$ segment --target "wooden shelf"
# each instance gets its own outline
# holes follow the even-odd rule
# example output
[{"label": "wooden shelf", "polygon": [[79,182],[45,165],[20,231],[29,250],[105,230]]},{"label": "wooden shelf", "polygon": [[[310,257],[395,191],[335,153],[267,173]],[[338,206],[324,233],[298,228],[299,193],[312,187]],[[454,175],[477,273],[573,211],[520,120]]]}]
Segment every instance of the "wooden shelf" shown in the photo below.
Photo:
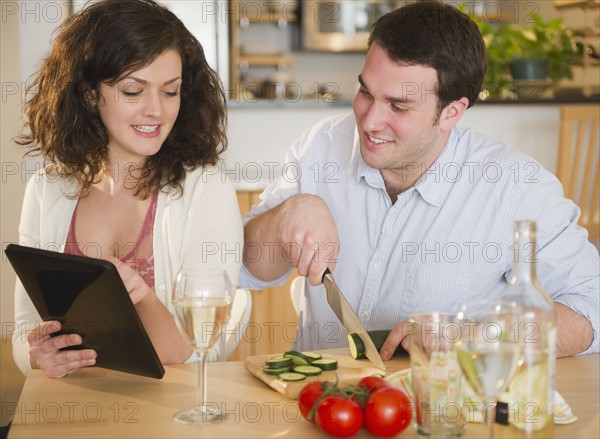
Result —
[{"label": "wooden shelf", "polygon": [[[268,2],[244,2],[240,0],[229,0],[230,9],[238,12],[229,16],[230,22],[230,82],[235,89],[234,94],[244,93],[239,88],[251,83],[259,84],[269,79],[269,73],[264,70],[276,71],[294,64],[294,57],[289,53],[288,40],[283,36],[288,36],[290,31],[286,23],[297,22],[299,18],[296,8],[288,8],[278,9],[265,6]],[[242,31],[260,37],[248,40],[255,43],[242,44]],[[261,35],[270,37],[266,41],[260,39]],[[273,31],[280,33],[274,37]],[[265,25],[252,26],[261,23]]]},{"label": "wooden shelf", "polygon": [[554,0],[554,4],[555,8],[560,9],[572,8],[576,7],[581,8],[600,8],[600,0]]},{"label": "wooden shelf", "polygon": [[240,64],[245,63],[251,66],[267,66],[288,65],[293,64],[294,60],[293,56],[271,55],[241,55],[239,58]]},{"label": "wooden shelf", "polygon": [[497,14],[494,14],[493,18],[485,14],[483,14],[475,13],[475,17],[485,22],[490,23],[505,23],[511,20],[512,16],[508,13],[504,12],[501,12]]},{"label": "wooden shelf", "polygon": [[593,37],[600,37],[600,27],[590,26],[586,26],[584,27],[572,28],[573,33],[577,36],[580,36],[584,38]]},{"label": "wooden shelf", "polygon": [[592,58],[588,56],[587,55],[582,64],[589,66],[600,66],[600,60],[596,58]]},{"label": "wooden shelf", "polygon": [[582,30],[583,36],[586,37],[600,37],[600,27],[593,27],[589,26],[583,29]]},{"label": "wooden shelf", "polygon": [[286,22],[295,22],[298,20],[298,16],[294,13],[289,12],[285,11],[280,11],[276,12],[260,12],[254,15],[249,14],[240,16],[237,21],[239,24],[243,21],[248,21],[250,24],[255,23],[276,23],[282,20]]}]

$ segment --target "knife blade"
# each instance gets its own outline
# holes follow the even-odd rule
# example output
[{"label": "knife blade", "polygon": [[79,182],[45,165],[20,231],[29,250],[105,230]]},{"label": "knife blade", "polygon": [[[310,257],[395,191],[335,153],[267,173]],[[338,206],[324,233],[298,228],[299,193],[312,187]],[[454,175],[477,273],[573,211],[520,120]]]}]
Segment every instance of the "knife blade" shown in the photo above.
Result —
[{"label": "knife blade", "polygon": [[330,307],[338,318],[348,333],[356,333],[362,340],[365,347],[365,356],[378,368],[385,371],[386,369],[380,355],[370,337],[334,280],[333,276],[329,269],[326,269],[321,280],[325,286],[327,295],[327,301]]}]

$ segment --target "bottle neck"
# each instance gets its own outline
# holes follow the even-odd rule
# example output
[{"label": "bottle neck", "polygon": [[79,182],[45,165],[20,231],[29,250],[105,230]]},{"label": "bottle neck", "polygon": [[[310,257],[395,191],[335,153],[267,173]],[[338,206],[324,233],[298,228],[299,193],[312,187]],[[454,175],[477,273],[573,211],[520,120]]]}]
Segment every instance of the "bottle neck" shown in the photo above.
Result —
[{"label": "bottle neck", "polygon": [[532,283],[537,285],[536,270],[536,265],[537,251],[536,242],[535,223],[527,221],[520,221],[515,224],[515,242],[513,266],[513,284],[520,283]]}]

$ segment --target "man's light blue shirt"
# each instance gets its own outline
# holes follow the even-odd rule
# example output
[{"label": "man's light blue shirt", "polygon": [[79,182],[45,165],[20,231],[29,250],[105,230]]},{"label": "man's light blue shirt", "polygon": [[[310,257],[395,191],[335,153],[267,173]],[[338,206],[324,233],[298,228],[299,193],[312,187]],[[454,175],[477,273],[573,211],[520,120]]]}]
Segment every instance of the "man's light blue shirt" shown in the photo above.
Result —
[{"label": "man's light blue shirt", "polygon": [[[513,264],[514,221],[531,219],[537,223],[537,272],[540,283],[554,301],[566,305],[590,320],[594,330],[594,341],[586,353],[598,352],[600,269],[598,251],[587,239],[587,232],[577,225],[580,211],[574,203],[564,198],[560,182],[532,158],[468,129],[453,129],[441,156],[428,170],[418,163],[412,164],[415,173],[426,170],[413,187],[401,193],[393,205],[387,193],[380,171],[370,167],[362,160],[355,120],[352,115],[327,119],[310,128],[288,151],[283,175],[263,192],[260,203],[245,216],[244,222],[297,194],[304,193],[318,195],[326,202],[336,223],[340,239],[340,250],[334,274],[337,283],[367,330],[390,329],[413,314],[428,311],[456,312],[461,304],[479,298],[494,299],[507,287]],[[324,286],[311,287],[308,282],[302,304],[296,348],[304,350],[342,347],[347,345],[345,331],[327,304]],[[243,266],[240,283],[243,288],[262,289],[283,283],[287,275],[273,282],[264,282],[255,278]],[[283,251],[273,245],[271,251]]]}]

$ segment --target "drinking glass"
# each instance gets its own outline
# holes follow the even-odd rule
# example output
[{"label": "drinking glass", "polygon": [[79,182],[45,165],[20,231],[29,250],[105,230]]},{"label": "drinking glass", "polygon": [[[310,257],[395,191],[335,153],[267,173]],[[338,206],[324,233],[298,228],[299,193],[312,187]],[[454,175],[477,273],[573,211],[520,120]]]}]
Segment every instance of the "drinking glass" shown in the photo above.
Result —
[{"label": "drinking glass", "polygon": [[414,426],[419,437],[432,438],[457,438],[462,436],[465,429],[465,419],[462,414],[461,406],[462,402],[461,391],[462,372],[456,358],[455,344],[459,339],[460,326],[456,322],[456,315],[437,312],[431,312],[411,316],[407,330],[409,337],[409,348],[411,367],[412,384],[415,400],[415,409]]},{"label": "drinking glass", "polygon": [[485,421],[488,427],[488,437],[492,439],[493,435],[496,401],[500,394],[505,391],[522,362],[522,344],[518,332],[521,311],[519,307],[507,302],[481,301],[476,301],[461,306],[457,316],[457,321],[461,327],[461,336],[455,347],[457,354],[457,358],[466,380],[477,394],[484,402],[488,413],[483,413]]},{"label": "drinking glass", "polygon": [[207,405],[206,397],[207,391],[206,358],[208,353],[218,340],[229,319],[234,290],[225,271],[207,272],[198,274],[181,271],[177,275],[172,295],[172,301],[175,311],[175,320],[180,332],[198,354],[199,359],[197,363],[197,406],[174,415],[175,422],[186,424],[206,425],[225,420],[225,414],[215,407]]}]

